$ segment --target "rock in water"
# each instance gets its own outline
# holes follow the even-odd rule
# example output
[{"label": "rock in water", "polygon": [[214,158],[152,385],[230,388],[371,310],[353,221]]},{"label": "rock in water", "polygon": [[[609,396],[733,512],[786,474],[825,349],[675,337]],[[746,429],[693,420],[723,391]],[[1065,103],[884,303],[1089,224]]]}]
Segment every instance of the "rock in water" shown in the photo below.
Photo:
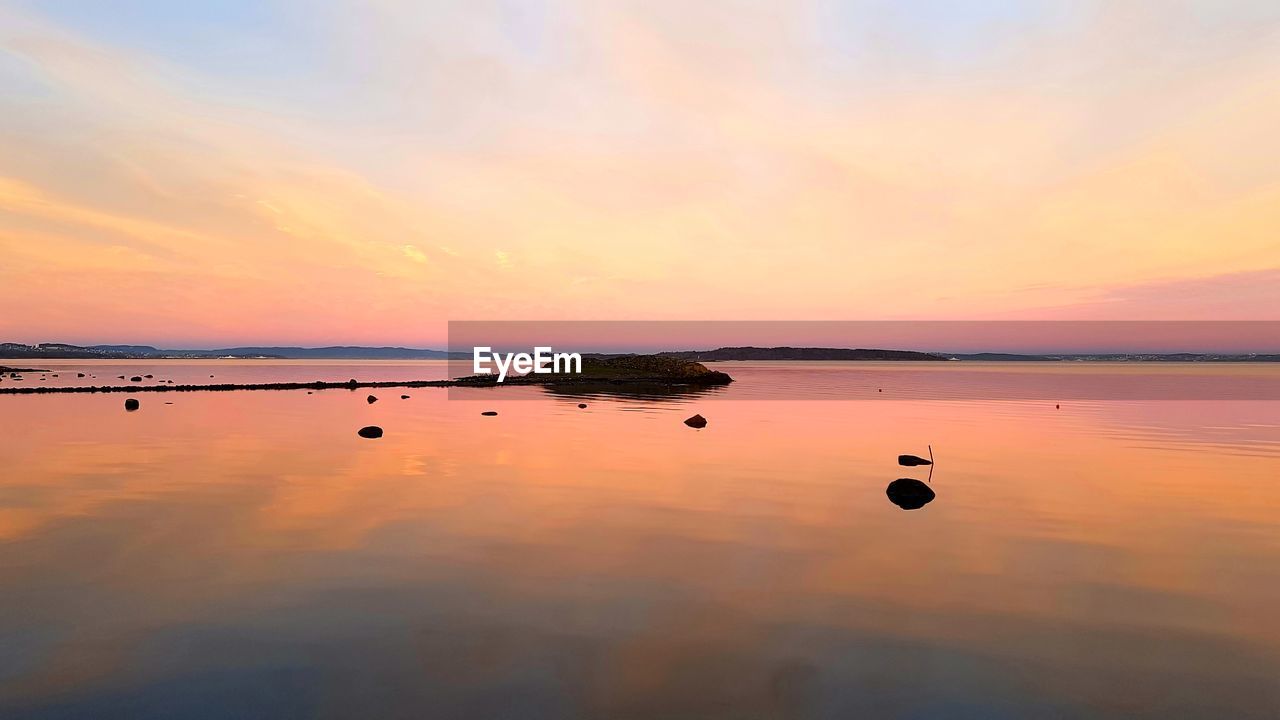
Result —
[{"label": "rock in water", "polygon": [[372,404],[376,402],[377,402],[378,398],[377,397],[373,395],[369,395],[368,397],[367,395],[367,403]]},{"label": "rock in water", "polygon": [[921,481],[909,478],[901,478],[890,483],[886,490],[886,494],[891,502],[904,510],[914,510],[922,507],[935,499],[936,495],[930,487]]},{"label": "rock in water", "polygon": [[931,460],[917,456],[906,454],[898,456],[898,465],[909,467],[933,464]]},{"label": "rock in water", "polygon": [[409,399],[410,397],[410,396],[406,394],[403,394],[399,397],[402,399]]},{"label": "rock in water", "polygon": [[383,435],[383,429],[377,426],[367,426],[362,428],[358,431],[358,435],[364,438],[372,439],[381,438]]},{"label": "rock in water", "polygon": [[140,406],[139,400],[132,398],[127,398],[124,403],[125,410],[130,412],[138,410]]},{"label": "rock in water", "polygon": [[141,382],[143,377],[139,376],[134,376],[130,378],[130,381],[135,382]]},{"label": "rock in water", "polygon": [[85,376],[85,374],[83,373],[77,373],[77,377],[80,378],[86,377]]},{"label": "rock in water", "polygon": [[485,411],[480,414],[483,416],[496,416],[499,414],[495,411]]},{"label": "rock in water", "polygon": [[698,429],[706,427],[708,422],[704,417],[699,414],[695,414],[695,415],[685,420],[684,422],[687,426]]},{"label": "rock in water", "polygon": [[587,404],[583,403],[579,403],[577,407],[580,409],[585,409],[587,406]]}]

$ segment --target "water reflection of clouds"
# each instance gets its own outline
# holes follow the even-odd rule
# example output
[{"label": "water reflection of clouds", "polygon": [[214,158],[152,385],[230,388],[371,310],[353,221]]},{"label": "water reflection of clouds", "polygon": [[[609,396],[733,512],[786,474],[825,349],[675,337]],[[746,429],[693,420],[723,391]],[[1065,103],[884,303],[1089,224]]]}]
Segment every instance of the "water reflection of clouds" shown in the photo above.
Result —
[{"label": "water reflection of clouds", "polygon": [[[489,420],[441,392],[367,405],[361,392],[204,394],[125,415],[116,398],[40,397],[4,400],[24,422],[10,430],[0,458],[9,469],[0,504],[27,519],[0,546],[1,711],[58,709],[89,717],[109,702],[130,709],[206,706],[230,715],[255,703],[284,715],[314,707],[482,714],[504,701],[550,716],[707,715],[722,709],[845,716],[919,712],[965,704],[1017,716],[1124,704],[1176,715],[1182,699],[1166,691],[1176,678],[1195,677],[1196,696],[1211,707],[1246,710],[1273,689],[1280,639],[1270,619],[1276,596],[1274,522],[1280,498],[1266,465],[1219,450],[1198,428],[1254,427],[1266,443],[1265,402],[1220,409],[1214,403],[1045,405],[1007,402],[728,403],[735,386],[688,399],[712,402],[713,433],[689,433],[676,406],[645,399],[650,418],[622,411],[631,400],[594,395],[586,412],[538,388],[542,403],[513,403]],[[905,519],[882,495],[897,453],[932,443],[945,472],[945,500]],[[1127,445],[1128,427],[1156,424],[1186,429],[1166,440],[1196,453],[1162,454]],[[374,421],[388,430],[381,442],[361,441],[353,430]]]}]

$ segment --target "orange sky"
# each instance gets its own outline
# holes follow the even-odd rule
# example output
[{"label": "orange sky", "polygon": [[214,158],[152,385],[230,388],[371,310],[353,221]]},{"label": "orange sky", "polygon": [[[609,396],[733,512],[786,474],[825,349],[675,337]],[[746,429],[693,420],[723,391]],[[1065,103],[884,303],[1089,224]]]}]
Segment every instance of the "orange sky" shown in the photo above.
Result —
[{"label": "orange sky", "polygon": [[1280,284],[1280,12],[1273,3],[1191,1],[1177,4],[976,2],[937,3],[505,3],[444,5],[382,0],[302,10],[268,2],[229,2],[204,10],[156,1],[111,8],[88,2],[11,2],[0,8],[0,340],[217,345],[246,343],[442,345],[448,319],[1278,319]]}]

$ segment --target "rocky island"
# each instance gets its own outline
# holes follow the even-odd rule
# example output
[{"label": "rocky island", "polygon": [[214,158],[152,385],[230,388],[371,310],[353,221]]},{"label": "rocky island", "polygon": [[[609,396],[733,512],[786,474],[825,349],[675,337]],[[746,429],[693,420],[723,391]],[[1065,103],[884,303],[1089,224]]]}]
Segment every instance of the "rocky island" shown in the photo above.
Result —
[{"label": "rocky island", "polygon": [[471,375],[452,381],[455,386],[534,385],[620,384],[655,384],[705,386],[726,385],[733,381],[727,373],[712,370],[697,362],[661,354],[657,355],[626,355],[606,357],[584,356],[580,373],[555,373],[507,377],[504,382],[498,384],[496,375]]}]

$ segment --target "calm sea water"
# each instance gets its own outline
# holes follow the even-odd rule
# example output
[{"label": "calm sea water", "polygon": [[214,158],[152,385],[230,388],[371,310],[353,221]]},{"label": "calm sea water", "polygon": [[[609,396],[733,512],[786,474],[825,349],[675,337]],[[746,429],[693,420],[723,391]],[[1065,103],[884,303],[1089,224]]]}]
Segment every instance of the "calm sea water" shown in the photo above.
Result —
[{"label": "calm sea water", "polygon": [[[0,717],[758,718],[1279,717],[1280,706],[1280,401],[1167,399],[1190,385],[1279,396],[1280,366],[1003,366],[729,363],[735,384],[709,393],[644,397],[556,396],[531,387],[461,392],[438,389],[354,391],[137,394],[142,408],[126,414],[122,395],[0,396]],[[119,384],[118,375],[150,374],[182,382],[443,378],[442,363],[218,361],[135,363],[40,361],[60,377],[27,375],[24,384]],[[903,510],[885,491],[899,477],[923,481],[937,496],[918,510]],[[932,444],[936,467],[899,468],[898,453],[927,455]],[[384,438],[365,441],[355,431],[368,423],[384,427]],[[681,423],[696,411],[710,420],[702,431]]]}]

